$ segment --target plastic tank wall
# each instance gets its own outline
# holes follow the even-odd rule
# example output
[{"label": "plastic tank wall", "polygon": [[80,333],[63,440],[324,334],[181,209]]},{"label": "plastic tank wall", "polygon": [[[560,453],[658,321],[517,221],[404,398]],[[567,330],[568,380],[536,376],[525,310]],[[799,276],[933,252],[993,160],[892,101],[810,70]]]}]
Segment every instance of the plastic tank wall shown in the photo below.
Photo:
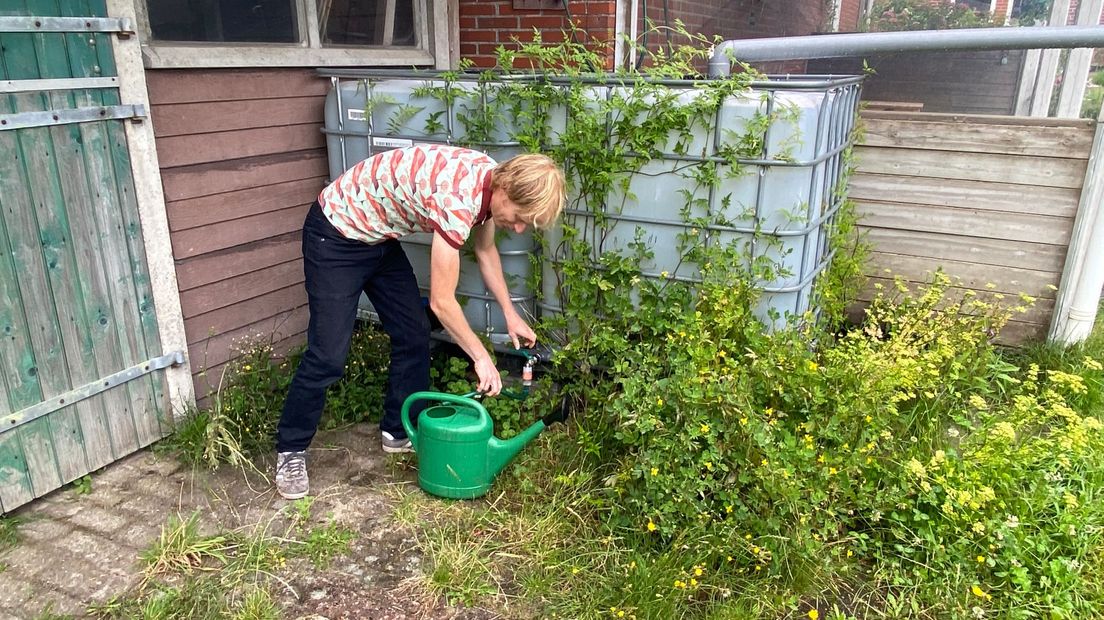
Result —
[{"label": "plastic tank wall", "polygon": [[[646,277],[695,280],[698,270],[677,251],[678,238],[696,234],[704,244],[736,245],[751,260],[776,264],[771,277],[758,283],[763,294],[756,314],[769,325],[778,326],[789,316],[813,310],[812,285],[831,259],[827,235],[843,198],[837,191],[843,168],[843,156],[853,128],[861,78],[826,78],[822,76],[794,76],[755,83],[751,90],[727,98],[712,121],[677,150],[673,143],[680,138],[672,134],[660,157],[649,160],[629,181],[628,193],[616,188],[604,199],[600,229],[592,206],[582,204],[572,195],[565,216],[577,229],[590,230],[603,239],[601,251],[628,248],[641,230],[655,257],[639,266]],[[331,179],[367,156],[385,149],[423,143],[469,144],[501,162],[522,151],[514,137],[510,120],[480,118],[497,91],[495,84],[480,85],[473,79],[450,82],[449,106],[440,99],[446,82],[432,77],[397,77],[393,71],[351,72],[344,74],[328,72],[334,84],[326,103],[326,127]],[[508,234],[498,243],[510,292],[520,312],[534,316],[560,311],[558,262],[564,258],[558,229],[543,233],[551,255],[537,257],[539,245],[531,234]],[[484,287],[473,257],[466,256],[462,265],[458,294],[472,328],[500,342],[506,337],[502,311]],[[429,235],[416,235],[403,241],[424,292],[429,290]],[[706,161],[718,163],[719,185],[701,188],[684,173],[687,166]],[[735,160],[722,155],[751,133],[761,145],[757,154]],[[626,95],[622,86],[590,85],[584,96],[595,101]],[[569,123],[565,110],[551,110],[547,136],[553,144]],[[689,104],[702,94],[692,83],[670,83],[676,98]],[[682,212],[692,197],[690,216],[725,222],[691,229]],[[540,266],[539,289],[533,290],[535,264]]]}]

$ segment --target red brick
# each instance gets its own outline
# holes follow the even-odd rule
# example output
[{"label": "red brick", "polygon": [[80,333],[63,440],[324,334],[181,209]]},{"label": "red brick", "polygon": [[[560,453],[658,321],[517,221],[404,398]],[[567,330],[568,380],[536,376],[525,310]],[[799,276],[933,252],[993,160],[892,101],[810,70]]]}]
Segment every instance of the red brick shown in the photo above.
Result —
[{"label": "red brick", "polygon": [[479,29],[468,32],[464,32],[460,33],[460,38],[461,42],[467,41],[474,42],[493,42],[502,40],[500,31],[488,30],[477,30]]},{"label": "red brick", "polygon": [[475,0],[471,1],[460,2],[459,7],[459,13],[461,16],[468,15],[498,15],[498,4],[491,2],[484,2]]},{"label": "red brick", "polygon": [[569,24],[565,14],[556,16],[546,15],[522,16],[520,20],[520,24],[522,28],[543,28],[560,29],[565,27]]},{"label": "red brick", "polygon": [[491,29],[515,29],[519,28],[519,18],[515,16],[509,16],[507,17],[482,17],[478,19],[478,27],[482,29],[486,28]]},{"label": "red brick", "polygon": [[459,26],[461,33],[465,31],[472,30],[477,28],[477,18],[474,16],[463,15],[459,17]]}]

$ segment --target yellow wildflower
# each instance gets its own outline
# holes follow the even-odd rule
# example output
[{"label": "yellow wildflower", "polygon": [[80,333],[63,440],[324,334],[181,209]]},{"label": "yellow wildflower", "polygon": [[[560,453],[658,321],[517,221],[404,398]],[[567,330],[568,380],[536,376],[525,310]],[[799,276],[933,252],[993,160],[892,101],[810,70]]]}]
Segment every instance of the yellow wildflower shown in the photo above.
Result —
[{"label": "yellow wildflower", "polygon": [[818,610],[814,609],[810,609],[807,615],[809,619],[812,620],[818,620],[819,616]]},{"label": "yellow wildflower", "polygon": [[979,585],[975,584],[971,587],[971,592],[976,596],[988,600],[992,598],[992,596],[981,589]]},{"label": "yellow wildflower", "polygon": [[652,467],[650,471],[651,475],[653,476],[657,476],[658,474],[658,468],[654,467]]},{"label": "yellow wildflower", "polygon": [[703,433],[708,433],[711,427],[707,424],[702,424],[700,427],[700,431]]},{"label": "yellow wildflower", "polygon": [[647,525],[647,531],[652,532],[656,531],[657,527],[655,523],[650,518],[649,521]]},{"label": "yellow wildflower", "polygon": [[976,559],[978,563],[984,563],[986,558],[982,555],[978,555]]}]

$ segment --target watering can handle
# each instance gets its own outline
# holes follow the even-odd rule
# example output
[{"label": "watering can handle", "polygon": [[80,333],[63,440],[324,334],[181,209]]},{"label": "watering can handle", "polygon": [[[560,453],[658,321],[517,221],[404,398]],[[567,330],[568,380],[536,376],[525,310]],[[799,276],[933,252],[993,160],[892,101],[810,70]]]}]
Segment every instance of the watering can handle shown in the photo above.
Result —
[{"label": "watering can handle", "polygon": [[447,402],[468,408],[475,409],[481,419],[490,420],[489,414],[481,403],[470,398],[466,395],[460,396],[444,393],[427,391],[414,393],[407,397],[402,407],[400,418],[413,447],[417,452],[418,441],[417,434],[409,419],[409,410],[415,402],[424,401]]}]

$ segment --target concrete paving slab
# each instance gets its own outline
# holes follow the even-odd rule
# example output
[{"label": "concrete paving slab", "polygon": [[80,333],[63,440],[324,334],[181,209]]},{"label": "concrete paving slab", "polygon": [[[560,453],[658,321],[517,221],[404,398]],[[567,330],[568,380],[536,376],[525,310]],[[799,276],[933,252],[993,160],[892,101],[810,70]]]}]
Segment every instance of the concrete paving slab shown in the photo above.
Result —
[{"label": "concrete paving slab", "polygon": [[[89,604],[127,593],[141,583],[143,566],[136,556],[155,542],[172,515],[198,515],[201,532],[212,533],[267,531],[279,535],[289,528],[288,503],[275,494],[271,481],[273,458],[267,455],[256,462],[260,472],[227,467],[214,472],[195,470],[146,449],[92,474],[92,492],[83,496],[65,488],[16,511],[22,542],[0,554],[0,563],[8,568],[0,573],[0,618],[36,619],[49,604],[52,613],[81,616]],[[411,533],[394,529],[392,485],[413,483],[416,473],[403,459],[383,454],[380,448],[378,427],[362,425],[349,429],[320,433],[309,455],[313,497],[311,521],[322,525],[332,519],[357,533],[346,557],[336,559],[328,569],[318,570],[305,560],[293,560],[279,576],[281,584],[275,592],[287,618],[366,619],[486,620],[495,616],[482,610],[462,610],[409,594],[410,585],[421,582],[422,560],[415,552]]]}]

